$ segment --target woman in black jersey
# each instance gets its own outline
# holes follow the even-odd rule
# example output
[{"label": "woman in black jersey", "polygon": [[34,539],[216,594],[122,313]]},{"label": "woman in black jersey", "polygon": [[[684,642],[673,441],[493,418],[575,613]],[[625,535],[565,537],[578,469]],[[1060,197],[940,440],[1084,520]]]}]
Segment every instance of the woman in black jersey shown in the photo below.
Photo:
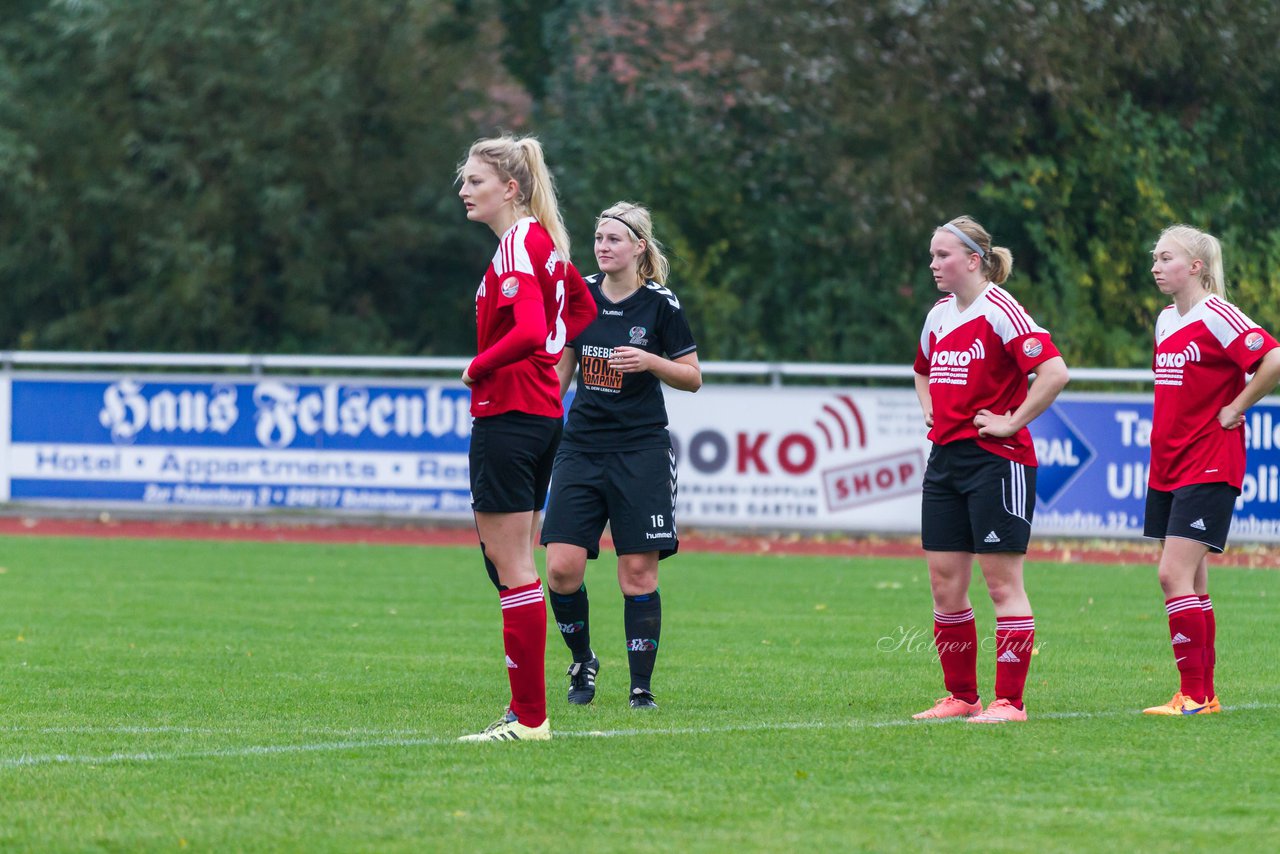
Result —
[{"label": "woman in black jersey", "polygon": [[624,597],[624,620],[631,685],[629,701],[632,708],[656,708],[650,682],[660,640],[661,602],[658,587],[658,561],[678,551],[675,518],[676,471],[661,383],[683,391],[698,391],[702,381],[695,343],[676,296],[664,286],[669,267],[653,234],[650,213],[642,206],[622,201],[599,214],[593,247],[600,272],[585,279],[598,307],[597,319],[567,346],[558,365],[563,393],[578,369],[576,392],[555,463],[541,542],[547,546],[547,576],[556,622],[573,656],[567,701],[580,705],[592,702],[600,663],[591,647],[588,598],[584,580],[587,559],[597,559],[604,526],[609,523],[617,558],[618,581]]}]

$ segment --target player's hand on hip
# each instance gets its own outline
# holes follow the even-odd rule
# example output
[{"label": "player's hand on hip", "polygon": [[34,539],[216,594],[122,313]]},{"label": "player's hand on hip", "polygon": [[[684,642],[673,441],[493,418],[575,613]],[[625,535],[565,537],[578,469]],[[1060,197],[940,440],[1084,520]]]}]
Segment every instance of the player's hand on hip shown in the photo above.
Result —
[{"label": "player's hand on hip", "polygon": [[1218,414],[1218,423],[1226,430],[1233,430],[1242,427],[1245,422],[1245,417],[1243,413],[1236,410],[1229,405],[1222,408]]},{"label": "player's hand on hip", "polygon": [[1003,415],[998,415],[988,410],[984,409],[978,412],[973,421],[978,430],[980,437],[995,437],[1000,438],[1012,436],[1017,430],[1012,421],[1012,411],[1008,412]]}]

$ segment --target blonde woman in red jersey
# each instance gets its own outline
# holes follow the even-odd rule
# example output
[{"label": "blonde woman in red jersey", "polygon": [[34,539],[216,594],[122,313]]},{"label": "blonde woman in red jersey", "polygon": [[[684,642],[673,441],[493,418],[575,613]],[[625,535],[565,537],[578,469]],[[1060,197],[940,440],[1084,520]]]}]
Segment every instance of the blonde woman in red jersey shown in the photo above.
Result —
[{"label": "blonde woman in red jersey", "polygon": [[[1012,255],[1005,247],[993,247],[986,229],[964,215],[937,228],[930,243],[931,269],[939,290],[947,294],[927,315],[914,365],[916,390],[933,445],[924,478],[922,508],[922,545],[926,552],[933,599],[935,640],[948,694],[914,719],[966,718],[975,723],[1002,723],[1027,719],[1022,697],[1034,641],[1034,620],[1023,582],[1023,565],[1035,503],[1036,456],[1027,425],[1048,408],[1068,381],[1068,369],[1049,336],[1001,286],[1011,271]],[[978,693],[976,669],[978,643],[975,620],[968,594],[975,557],[984,576],[996,613],[996,699],[984,710]],[[1036,374],[1028,390],[1027,376]]]},{"label": "blonde woman in red jersey", "polygon": [[1144,535],[1163,541],[1158,576],[1165,597],[1171,643],[1181,683],[1170,702],[1143,710],[1148,714],[1169,716],[1221,712],[1213,683],[1216,623],[1207,589],[1207,555],[1224,551],[1236,499],[1241,490],[1245,469],[1244,412],[1275,388],[1280,378],[1280,343],[1226,300],[1221,249],[1216,237],[1187,225],[1175,225],[1165,229],[1154,247],[1152,271],[1158,290],[1174,299],[1156,319],[1153,365],[1155,385],[1150,464]]},{"label": "blonde woman in red jersey", "polygon": [[511,700],[502,717],[480,733],[461,737],[462,741],[548,740],[551,735],[546,713],[545,677],[546,605],[532,552],[562,427],[563,410],[556,366],[564,345],[596,318],[596,306],[579,273],[569,261],[569,238],[559,213],[553,183],[537,139],[503,137],[476,141],[458,172],[467,219],[488,225],[501,241],[476,294],[478,354],[461,376],[471,391],[472,434],[469,453],[472,506],[486,571],[499,592]]}]

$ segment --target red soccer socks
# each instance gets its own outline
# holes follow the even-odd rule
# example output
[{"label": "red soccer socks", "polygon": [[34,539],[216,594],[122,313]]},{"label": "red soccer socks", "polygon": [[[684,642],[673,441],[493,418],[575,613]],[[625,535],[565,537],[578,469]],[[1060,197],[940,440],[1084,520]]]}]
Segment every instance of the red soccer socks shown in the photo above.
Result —
[{"label": "red soccer socks", "polygon": [[545,654],[547,631],[547,611],[540,580],[524,586],[500,591],[503,625],[503,636],[511,693],[510,710],[525,727],[539,727],[546,719]]}]

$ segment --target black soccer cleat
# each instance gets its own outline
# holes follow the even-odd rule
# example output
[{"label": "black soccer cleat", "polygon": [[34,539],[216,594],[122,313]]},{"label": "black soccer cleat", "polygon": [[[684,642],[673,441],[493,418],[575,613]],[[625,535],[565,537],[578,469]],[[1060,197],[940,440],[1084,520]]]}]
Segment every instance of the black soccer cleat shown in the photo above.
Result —
[{"label": "black soccer cleat", "polygon": [[633,688],[629,699],[630,707],[634,709],[657,709],[658,705],[652,693],[642,688]]},{"label": "black soccer cleat", "polygon": [[567,697],[569,704],[586,705],[593,701],[596,691],[595,683],[600,664],[597,658],[593,655],[587,662],[574,662],[567,671],[570,681]]}]

